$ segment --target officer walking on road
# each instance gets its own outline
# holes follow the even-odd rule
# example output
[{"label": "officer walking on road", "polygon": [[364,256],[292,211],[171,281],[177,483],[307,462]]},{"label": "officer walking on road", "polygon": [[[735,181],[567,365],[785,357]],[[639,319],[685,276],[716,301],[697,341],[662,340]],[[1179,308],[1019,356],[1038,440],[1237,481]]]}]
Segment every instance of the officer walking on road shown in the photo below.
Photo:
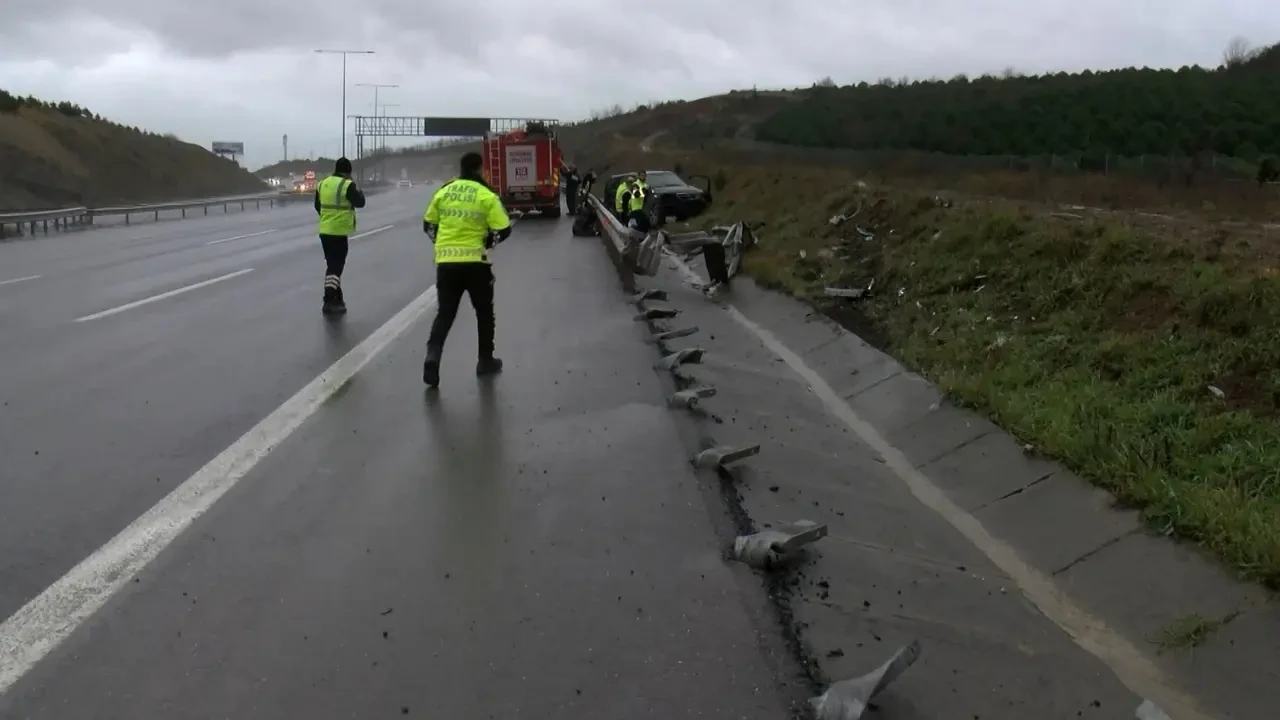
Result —
[{"label": "officer walking on road", "polygon": [[424,214],[424,232],[434,238],[438,311],[430,332],[423,369],[423,382],[433,389],[439,385],[439,370],[444,344],[455,319],[463,294],[467,294],[477,315],[478,345],[477,375],[490,375],[502,371],[502,361],[495,356],[494,277],[487,252],[511,235],[511,223],[499,198],[486,184],[481,174],[483,159],[479,153],[469,152],[461,158],[459,177],[447,183],[434,194]]},{"label": "officer walking on road", "polygon": [[333,174],[320,182],[315,190],[314,207],[319,216],[318,232],[326,262],[326,270],[322,311],[326,314],[343,314],[347,310],[341,284],[341,279],[349,249],[349,236],[354,232],[356,225],[356,209],[365,207],[367,199],[351,177],[352,167],[350,160],[344,157],[336,161]]}]

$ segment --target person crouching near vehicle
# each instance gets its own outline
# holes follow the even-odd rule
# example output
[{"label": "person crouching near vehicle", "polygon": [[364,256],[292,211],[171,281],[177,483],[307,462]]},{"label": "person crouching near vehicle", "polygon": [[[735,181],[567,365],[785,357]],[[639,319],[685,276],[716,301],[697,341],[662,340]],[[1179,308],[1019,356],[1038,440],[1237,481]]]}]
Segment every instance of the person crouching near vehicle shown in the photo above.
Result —
[{"label": "person crouching near vehicle", "polygon": [[498,197],[482,178],[483,157],[478,153],[470,152],[461,157],[459,177],[445,184],[433,196],[424,215],[424,232],[434,240],[438,310],[430,332],[423,369],[423,382],[433,389],[439,385],[439,369],[444,345],[452,326],[464,294],[468,295],[477,316],[478,346],[477,375],[490,375],[502,371],[503,362],[495,356],[494,276],[487,252],[511,235],[511,221]]}]

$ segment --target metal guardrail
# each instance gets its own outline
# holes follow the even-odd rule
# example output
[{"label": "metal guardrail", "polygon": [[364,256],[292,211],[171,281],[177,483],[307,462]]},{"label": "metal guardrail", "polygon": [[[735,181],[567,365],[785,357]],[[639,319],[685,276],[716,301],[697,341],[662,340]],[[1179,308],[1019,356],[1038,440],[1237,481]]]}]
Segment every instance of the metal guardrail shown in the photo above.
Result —
[{"label": "metal guardrail", "polygon": [[588,201],[594,211],[601,230],[600,236],[604,242],[605,247],[617,269],[624,288],[628,292],[635,292],[635,255],[640,243],[645,238],[644,234],[623,225],[603,203],[595,195],[588,195]]},{"label": "metal guardrail", "polygon": [[39,227],[47,234],[52,223],[54,230],[92,224],[96,217],[123,217],[128,225],[131,216],[152,213],[157,221],[161,212],[179,210],[185,219],[188,210],[202,209],[204,215],[208,215],[209,208],[221,206],[226,213],[231,205],[239,204],[242,211],[251,203],[259,209],[264,201],[271,207],[293,201],[286,193],[272,192],[143,205],[91,208],[83,206],[59,209],[24,212],[0,213],[0,238],[6,237],[6,228],[13,227],[20,236],[25,226],[32,235]]}]

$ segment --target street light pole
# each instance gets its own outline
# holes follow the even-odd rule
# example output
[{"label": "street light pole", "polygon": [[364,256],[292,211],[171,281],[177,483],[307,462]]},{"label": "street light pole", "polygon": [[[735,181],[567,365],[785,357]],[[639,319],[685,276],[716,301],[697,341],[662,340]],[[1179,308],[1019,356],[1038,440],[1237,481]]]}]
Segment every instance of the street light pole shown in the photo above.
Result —
[{"label": "street light pole", "polygon": [[[399,85],[395,84],[357,83],[356,87],[369,87],[374,89],[374,118],[378,117],[379,101],[378,103],[379,90],[383,88],[399,88]],[[375,140],[375,149],[379,143]]]},{"label": "street light pole", "polygon": [[369,50],[346,50],[324,49],[317,49],[313,52],[321,54],[342,54],[342,121],[341,144],[341,153],[344,158],[346,155],[346,135],[345,131],[346,123],[346,99],[347,77],[347,56],[354,54],[370,55],[375,54],[375,51]]}]

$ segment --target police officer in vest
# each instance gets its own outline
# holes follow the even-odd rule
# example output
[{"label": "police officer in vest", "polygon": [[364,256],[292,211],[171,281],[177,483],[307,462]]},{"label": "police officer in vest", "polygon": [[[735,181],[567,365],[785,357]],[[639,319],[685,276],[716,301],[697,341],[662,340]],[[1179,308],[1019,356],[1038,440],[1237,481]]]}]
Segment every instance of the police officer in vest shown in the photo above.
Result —
[{"label": "police officer in vest", "polygon": [[459,177],[447,183],[435,193],[424,214],[424,232],[434,238],[438,311],[430,332],[423,369],[423,382],[433,388],[439,386],[439,370],[444,344],[454,321],[463,295],[467,294],[477,315],[478,349],[477,375],[488,375],[501,372],[503,363],[495,354],[494,277],[487,252],[511,235],[511,222],[499,198],[486,184],[481,173],[483,158],[479,153],[469,152],[461,158]]},{"label": "police officer in vest", "polygon": [[319,217],[318,232],[326,262],[326,270],[322,311],[326,314],[341,314],[347,312],[341,284],[341,278],[348,253],[349,237],[356,228],[356,209],[365,207],[366,198],[351,177],[353,164],[344,156],[336,161],[333,175],[327,177],[318,184],[315,191],[314,206]]}]

